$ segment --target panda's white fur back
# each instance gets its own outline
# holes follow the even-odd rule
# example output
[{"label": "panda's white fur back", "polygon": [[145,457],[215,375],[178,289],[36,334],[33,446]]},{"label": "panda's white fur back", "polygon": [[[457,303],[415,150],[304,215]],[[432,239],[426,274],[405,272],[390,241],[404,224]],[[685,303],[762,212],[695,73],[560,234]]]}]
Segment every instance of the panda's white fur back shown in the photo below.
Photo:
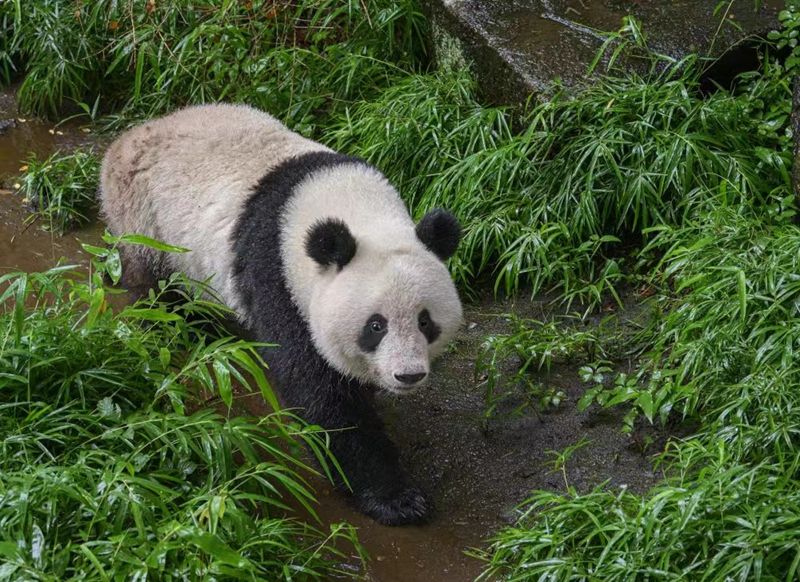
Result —
[{"label": "panda's white fur back", "polygon": [[104,214],[113,232],[144,234],[171,244],[191,249],[189,253],[169,255],[170,268],[182,271],[194,279],[203,280],[213,276],[212,285],[230,307],[238,309],[238,299],[231,271],[232,262],[231,235],[245,203],[260,178],[287,158],[307,152],[329,150],[320,144],[293,133],[272,116],[247,106],[219,104],[189,107],[129,130],[110,146],[102,164],[100,189]]}]

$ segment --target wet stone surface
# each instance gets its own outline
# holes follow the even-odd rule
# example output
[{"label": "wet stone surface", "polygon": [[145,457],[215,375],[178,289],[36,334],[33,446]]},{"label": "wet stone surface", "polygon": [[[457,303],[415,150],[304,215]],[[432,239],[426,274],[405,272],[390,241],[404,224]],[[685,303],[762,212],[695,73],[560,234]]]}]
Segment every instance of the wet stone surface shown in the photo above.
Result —
[{"label": "wet stone surface", "polygon": [[545,93],[553,80],[560,79],[568,86],[580,85],[587,77],[587,69],[604,41],[604,32],[619,30],[624,16],[631,14],[639,20],[651,50],[679,59],[693,53],[719,56],[754,35],[764,35],[777,25],[777,12],[785,6],[783,0],[764,0],[757,12],[751,0],[734,0],[729,6],[726,1],[717,12],[718,2],[699,0],[512,0],[425,0],[423,4],[440,28],[458,39],[464,51],[473,63],[480,87],[487,96],[499,103],[514,103],[523,101],[529,93]]}]

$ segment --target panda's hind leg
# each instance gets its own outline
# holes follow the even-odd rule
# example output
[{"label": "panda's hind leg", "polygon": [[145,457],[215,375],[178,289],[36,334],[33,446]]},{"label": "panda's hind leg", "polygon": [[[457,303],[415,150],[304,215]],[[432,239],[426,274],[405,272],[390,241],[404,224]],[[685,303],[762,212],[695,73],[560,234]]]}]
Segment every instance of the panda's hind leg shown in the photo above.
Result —
[{"label": "panda's hind leg", "polygon": [[122,275],[120,283],[121,287],[127,290],[132,302],[147,297],[150,289],[157,289],[160,270],[156,267],[161,263],[154,250],[136,246],[122,245],[120,251],[122,262]]}]

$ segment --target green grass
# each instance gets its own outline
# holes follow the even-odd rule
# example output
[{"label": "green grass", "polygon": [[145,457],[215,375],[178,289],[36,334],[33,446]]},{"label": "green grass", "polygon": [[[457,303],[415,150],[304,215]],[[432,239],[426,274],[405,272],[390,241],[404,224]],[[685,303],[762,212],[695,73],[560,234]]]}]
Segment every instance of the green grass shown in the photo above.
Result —
[{"label": "green grass", "polygon": [[[757,101],[768,88],[754,83],[751,95],[732,95],[721,91],[705,99],[699,98],[695,62],[676,63],[653,77],[606,78],[575,98],[559,93],[549,102],[533,104],[519,120],[503,109],[480,107],[470,80],[460,72],[410,77],[386,91],[379,99],[354,106],[340,121],[329,141],[335,146],[372,160],[399,186],[417,216],[430,207],[441,206],[453,210],[465,224],[466,236],[452,269],[460,284],[468,288],[487,276],[493,278],[495,288],[512,294],[523,288],[532,293],[555,288],[566,301],[591,299],[597,302],[621,281],[618,240],[640,237],[647,228],[661,224],[682,225],[708,192],[729,183],[729,196],[761,199],[784,187],[791,162],[786,153],[776,153],[776,133],[765,132]],[[511,130],[516,124],[524,127],[520,133]]]},{"label": "green grass", "polygon": [[239,391],[260,391],[269,403],[277,404],[263,373],[254,344],[208,332],[209,326],[218,326],[224,309],[200,297],[199,289],[184,291],[183,301],[168,311],[159,301],[163,290],[143,302],[115,311],[101,282],[103,273],[118,278],[119,257],[115,249],[92,248],[95,270],[89,281],[63,267],[43,273],[11,274],[0,279],[2,311],[0,322],[0,574],[3,579],[73,580],[94,579],[325,579],[341,570],[340,564],[360,555],[353,528],[337,523],[324,532],[298,518],[298,508],[313,516],[314,494],[306,480],[310,472],[297,447],[308,444],[327,471],[332,467],[321,432],[280,411],[258,418],[231,415],[229,408]]},{"label": "green grass", "polygon": [[682,475],[657,486],[645,498],[623,490],[609,490],[603,486],[582,495],[572,490],[564,494],[540,491],[529,500],[517,524],[502,531],[492,545],[489,565],[481,579],[526,580],[702,580],[712,582],[736,580],[795,580],[800,570],[800,548],[796,532],[800,524],[800,488],[793,476],[798,470],[797,460],[779,464],[743,465],[728,458],[725,445],[696,451],[684,446],[675,462],[700,468],[690,476]]},{"label": "green grass", "polygon": [[8,12],[4,10],[0,16],[0,85],[6,85],[10,83],[15,73],[15,68],[13,60],[13,54],[10,41],[13,35],[12,22],[12,15]]},{"label": "green grass", "polygon": [[[533,319],[524,319],[508,313],[505,317],[509,321],[511,330],[506,333],[491,335],[485,339],[475,365],[475,373],[482,381],[486,405],[485,414],[487,419],[494,415],[497,408],[506,400],[516,395],[514,388],[522,385],[524,398],[514,411],[516,413],[559,405],[565,398],[564,392],[547,386],[532,377],[533,372],[549,371],[554,364],[568,364],[585,361],[592,362],[605,355],[605,346],[612,341],[610,335],[603,335],[599,330],[587,326],[581,330],[579,324],[573,326],[569,324],[570,317],[545,322]],[[505,372],[509,361],[516,361],[513,371]]]},{"label": "green grass", "polygon": [[708,422],[714,420],[725,424],[724,431],[731,435],[731,442],[742,446],[742,457],[749,458],[757,449],[766,454],[780,454],[771,445],[792,444],[797,420],[790,393],[782,393],[799,370],[794,361],[794,347],[800,340],[800,285],[797,280],[800,231],[797,226],[767,217],[747,216],[746,209],[722,208],[680,231],[662,230],[649,248],[663,253],[662,268],[657,274],[665,293],[658,299],[663,314],[645,333],[650,336],[651,348],[641,374],[643,389],[653,393],[655,409],[679,410],[682,415],[702,414]]},{"label": "green grass", "polygon": [[0,4],[0,24],[14,33],[0,42],[0,81],[8,81],[12,62],[24,75],[18,94],[19,105],[24,111],[55,116],[69,103],[100,104],[100,110],[115,113],[117,125],[160,114],[185,104],[222,100],[246,101],[288,120],[296,129],[311,133],[318,122],[345,103],[367,96],[384,87],[399,69],[413,70],[425,64],[425,22],[412,0],[364,2],[358,0],[278,2],[263,0],[198,3],[187,0],[171,0],[162,2],[110,1],[76,3],[63,0],[11,0]]},{"label": "green grass", "polygon": [[30,220],[41,222],[42,226],[60,234],[72,228],[86,224],[92,216],[99,179],[99,160],[92,151],[75,150],[67,154],[55,153],[43,161],[33,154],[25,164],[26,169],[20,179],[20,187],[18,193],[33,210]]}]

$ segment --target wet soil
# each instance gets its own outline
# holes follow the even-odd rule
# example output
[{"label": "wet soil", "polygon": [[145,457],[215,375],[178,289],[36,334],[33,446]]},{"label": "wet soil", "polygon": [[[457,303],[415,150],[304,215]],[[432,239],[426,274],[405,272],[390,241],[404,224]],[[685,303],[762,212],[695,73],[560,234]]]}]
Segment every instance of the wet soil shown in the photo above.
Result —
[{"label": "wet soil", "polygon": [[[432,384],[408,397],[379,396],[378,402],[391,434],[402,450],[403,461],[416,482],[432,494],[438,511],[429,525],[397,528],[380,526],[350,509],[346,499],[320,480],[314,482],[322,500],[318,511],[324,523],[346,520],[359,528],[359,537],[371,557],[366,577],[375,582],[462,581],[474,579],[481,570],[481,563],[463,553],[469,547],[480,547],[497,528],[514,520],[514,508],[534,489],[564,490],[564,475],[552,472],[550,451],[559,451],[585,438],[591,443],[577,452],[567,466],[566,477],[570,484],[583,491],[608,480],[611,487],[625,485],[634,490],[645,490],[657,480],[648,456],[656,452],[656,446],[644,452],[638,440],[621,434],[621,414],[598,411],[577,412],[576,405],[585,388],[577,376],[578,365],[557,366],[537,380],[564,392],[568,398],[554,411],[513,416],[502,414],[485,425],[483,389],[473,370],[485,337],[508,330],[509,324],[500,314],[510,312],[533,317],[545,317],[551,310],[548,303],[536,301],[498,302],[487,300],[466,305],[466,324],[452,348],[434,367]],[[26,211],[9,186],[15,182],[13,176],[30,150],[43,154],[90,141],[92,136],[71,125],[59,135],[45,122],[27,120],[7,124],[0,132],[0,179],[5,186],[0,193],[0,271],[47,269],[63,257],[72,263],[85,264],[88,258],[80,250],[80,242],[98,243],[103,226],[99,223],[58,238],[35,225],[25,228]],[[0,121],[18,117],[9,110],[10,97],[0,95]]]}]

